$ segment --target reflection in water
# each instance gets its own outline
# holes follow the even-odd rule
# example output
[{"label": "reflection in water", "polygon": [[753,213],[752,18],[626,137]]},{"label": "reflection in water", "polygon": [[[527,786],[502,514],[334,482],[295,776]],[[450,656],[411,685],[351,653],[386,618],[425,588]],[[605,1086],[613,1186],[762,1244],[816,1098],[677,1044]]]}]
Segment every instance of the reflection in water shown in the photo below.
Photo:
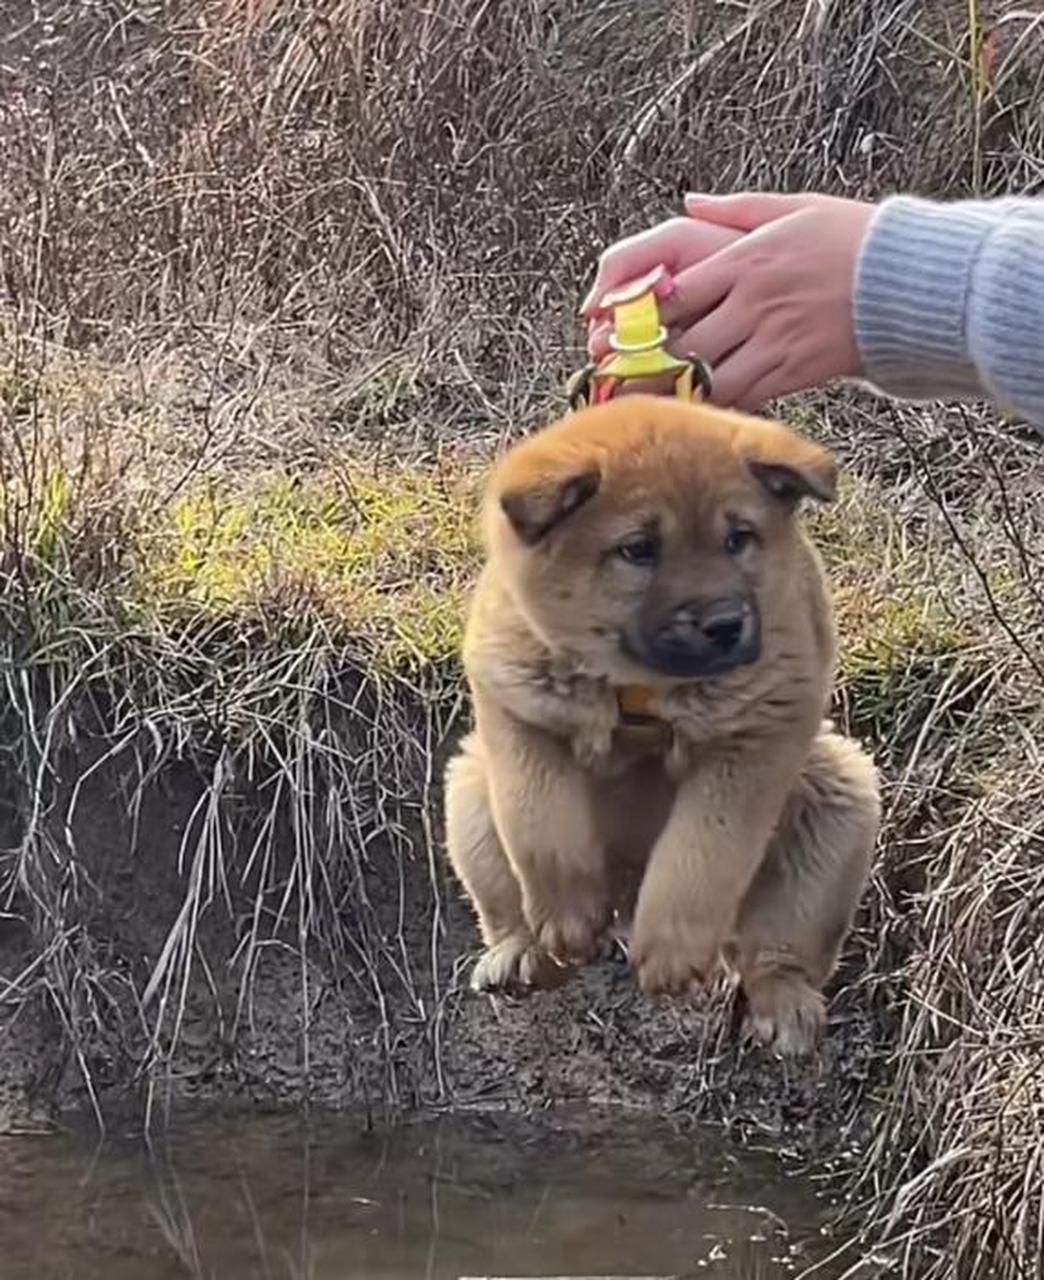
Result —
[{"label": "reflection in water", "polygon": [[6,1280],[248,1280],[456,1280],[462,1276],[708,1276],[773,1279],[793,1275],[810,1262],[802,1241],[814,1239],[817,1207],[807,1187],[781,1178],[773,1163],[732,1153],[701,1135],[682,1137],[647,1120],[603,1120],[582,1130],[523,1119],[455,1118],[369,1134],[347,1119],[323,1117],[306,1123],[296,1119],[207,1120],[177,1130],[150,1153],[139,1140],[115,1139],[93,1152],[68,1138],[0,1139],[0,1272]]}]

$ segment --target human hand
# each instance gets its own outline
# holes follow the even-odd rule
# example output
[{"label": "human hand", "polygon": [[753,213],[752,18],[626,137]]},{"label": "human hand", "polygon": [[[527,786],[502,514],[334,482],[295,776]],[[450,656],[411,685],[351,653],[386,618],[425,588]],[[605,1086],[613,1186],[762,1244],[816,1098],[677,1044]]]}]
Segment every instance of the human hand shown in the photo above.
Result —
[{"label": "human hand", "polygon": [[[660,265],[665,267],[671,279],[671,290],[688,270],[741,239],[744,234],[743,230],[689,217],[677,216],[615,243],[602,254],[599,260],[595,280],[579,309],[588,321],[588,346],[592,358],[598,359],[609,351],[610,317],[598,308],[598,300],[610,290],[645,274]],[[660,311],[665,324],[687,326],[688,311],[684,303],[671,296],[660,301]]]},{"label": "human hand", "polygon": [[[828,196],[745,193],[726,197],[690,196],[685,200],[688,217],[702,226],[703,240],[676,231],[668,238],[668,223],[618,244],[603,255],[592,297],[662,261],[675,278],[673,292],[660,306],[669,333],[669,349],[679,356],[697,356],[711,364],[714,403],[755,411],[771,398],[859,373],[860,359],[854,332],[853,299],[857,256],[875,206],[871,204]],[[609,323],[589,307],[589,348],[594,359],[608,351]],[[723,234],[715,250],[708,234],[711,228]],[[674,261],[655,254],[674,247]]]}]

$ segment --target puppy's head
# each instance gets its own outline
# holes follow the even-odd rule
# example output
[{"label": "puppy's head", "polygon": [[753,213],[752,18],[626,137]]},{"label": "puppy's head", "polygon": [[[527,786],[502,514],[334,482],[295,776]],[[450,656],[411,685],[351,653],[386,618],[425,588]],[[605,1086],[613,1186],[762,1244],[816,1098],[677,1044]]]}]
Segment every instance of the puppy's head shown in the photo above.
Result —
[{"label": "puppy's head", "polygon": [[828,452],[782,425],[707,406],[635,394],[572,415],[512,448],[496,467],[487,496],[486,529],[491,556],[527,620],[548,647],[577,657],[588,672],[626,681],[654,677],[672,680],[710,677],[759,661],[764,635],[794,603],[792,591],[799,562],[794,513],[802,498],[833,500],[836,467]]}]

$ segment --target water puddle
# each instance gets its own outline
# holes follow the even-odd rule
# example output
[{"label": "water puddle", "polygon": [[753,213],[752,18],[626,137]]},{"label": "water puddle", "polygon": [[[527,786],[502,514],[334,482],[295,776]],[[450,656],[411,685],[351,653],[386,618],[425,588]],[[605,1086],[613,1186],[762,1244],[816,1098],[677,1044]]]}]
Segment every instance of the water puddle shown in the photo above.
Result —
[{"label": "water puddle", "polygon": [[[138,1139],[114,1136],[99,1147],[78,1137],[0,1138],[0,1272],[6,1280],[412,1280],[458,1280],[462,1277],[724,1277],[765,1280],[796,1276],[812,1260],[821,1208],[808,1184],[782,1176],[771,1158],[728,1149],[711,1137],[678,1134],[649,1119],[601,1121],[586,1129],[518,1119],[454,1118],[369,1133],[347,1118],[279,1119],[206,1120],[179,1127],[150,1150]],[[831,1271],[816,1269],[817,1280],[829,1280]]]}]

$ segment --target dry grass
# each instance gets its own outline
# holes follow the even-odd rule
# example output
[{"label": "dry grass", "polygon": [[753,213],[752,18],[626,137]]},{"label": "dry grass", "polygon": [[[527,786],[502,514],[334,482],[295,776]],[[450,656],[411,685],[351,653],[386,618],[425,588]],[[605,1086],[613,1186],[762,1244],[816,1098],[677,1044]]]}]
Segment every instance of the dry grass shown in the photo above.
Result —
[{"label": "dry grass", "polygon": [[[395,1000],[437,1045],[442,1005],[433,754],[462,709],[454,659],[462,595],[474,562],[471,522],[476,455],[550,412],[579,350],[571,314],[600,245],[673,209],[681,190],[807,185],[850,193],[1036,190],[1042,170],[1041,18],[1030,5],[904,0],[734,3],[531,0],[509,7],[459,0],[426,7],[367,0],[158,0],[137,4],[16,0],[0,34],[0,261],[5,299],[0,317],[0,668],[3,674],[3,909],[28,940],[3,997],[12,1019],[43,992],[89,1088],[106,1073],[160,1081],[190,1014],[192,982],[219,983],[198,940],[211,921],[233,919],[234,1043],[262,957],[276,940],[297,956],[306,1076],[316,954],[369,992],[393,1061]],[[837,714],[873,743],[889,776],[883,858],[855,943],[859,993],[877,1030],[873,1135],[849,1179],[854,1219],[910,1276],[1014,1279],[1035,1274],[1044,1245],[1042,893],[1040,467],[1038,439],[983,412],[899,409],[843,392],[788,407],[838,447],[853,479],[844,503],[817,519],[836,585],[845,646]],[[150,954],[129,961],[107,936],[97,869],[76,840],[80,799],[106,769],[121,778],[120,806],[133,825],[150,789],[181,764],[200,782],[176,857],[178,897]],[[375,922],[369,899],[412,864],[433,878],[421,958]]]}]

